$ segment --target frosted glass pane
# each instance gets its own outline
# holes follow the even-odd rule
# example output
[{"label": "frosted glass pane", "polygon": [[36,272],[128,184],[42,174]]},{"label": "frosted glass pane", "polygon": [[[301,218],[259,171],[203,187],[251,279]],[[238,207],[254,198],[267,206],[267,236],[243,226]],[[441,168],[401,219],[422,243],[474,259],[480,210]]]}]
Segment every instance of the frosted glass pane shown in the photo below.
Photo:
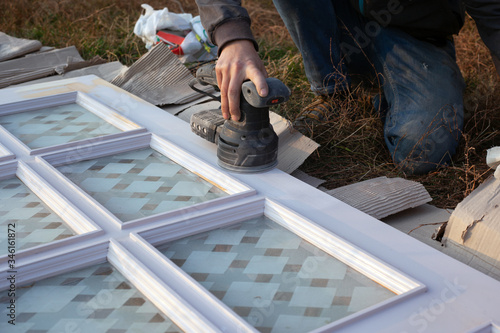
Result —
[{"label": "frosted glass pane", "polygon": [[16,317],[15,326],[8,324],[8,307],[11,298],[6,290],[0,294],[0,301],[3,320],[0,321],[0,332],[90,332],[94,333],[107,332],[121,332],[173,333],[181,331],[173,322],[162,313],[117,271],[110,264],[102,264],[74,272],[39,281],[31,285],[17,288],[16,292],[15,311]]},{"label": "frosted glass pane", "polygon": [[61,172],[105,207],[122,221],[128,221],[193,205],[198,203],[229,195],[221,189],[184,168],[152,149],[149,148],[64,166],[58,168]]},{"label": "frosted glass pane", "polygon": [[307,332],[395,296],[393,292],[380,285],[267,218],[262,217],[233,226],[212,231],[178,240],[159,247],[160,251],[248,322],[262,332]]},{"label": "frosted glass pane", "polygon": [[44,108],[39,110],[17,113],[9,115],[0,116],[0,124],[30,148],[33,149],[57,145],[79,140],[112,134],[121,132],[122,131],[75,103],[54,107]]},{"label": "frosted glass pane", "polygon": [[25,185],[18,178],[13,178],[6,180],[0,181],[0,226],[2,229],[0,233],[0,255],[5,255],[8,251],[8,232],[15,233],[14,240],[17,251],[73,236],[74,232],[47,206]]}]

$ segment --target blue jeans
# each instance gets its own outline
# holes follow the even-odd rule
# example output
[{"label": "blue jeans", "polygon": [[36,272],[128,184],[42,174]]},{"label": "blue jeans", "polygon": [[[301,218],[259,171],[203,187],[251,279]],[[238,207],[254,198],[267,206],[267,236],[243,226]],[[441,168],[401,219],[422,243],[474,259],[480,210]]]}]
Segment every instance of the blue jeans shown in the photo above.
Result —
[{"label": "blue jeans", "polygon": [[389,27],[391,11],[378,12],[377,19],[369,20],[357,13],[347,0],[273,0],[303,58],[306,74],[313,92],[317,94],[329,94],[344,90],[349,86],[351,74],[374,75],[379,79],[384,95],[377,99],[376,106],[384,112],[384,138],[394,163],[408,174],[423,174],[449,163],[457,148],[463,126],[463,98],[464,82],[456,62],[454,44],[447,40],[439,44],[414,38],[400,29]]}]

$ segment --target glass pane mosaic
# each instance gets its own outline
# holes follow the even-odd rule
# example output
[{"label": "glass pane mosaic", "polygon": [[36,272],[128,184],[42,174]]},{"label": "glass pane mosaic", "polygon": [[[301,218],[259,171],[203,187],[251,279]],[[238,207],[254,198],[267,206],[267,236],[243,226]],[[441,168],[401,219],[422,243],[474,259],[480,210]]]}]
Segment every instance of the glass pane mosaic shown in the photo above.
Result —
[{"label": "glass pane mosaic", "polygon": [[0,233],[0,255],[6,255],[8,250],[7,242],[8,224],[14,224],[15,235],[16,250],[18,251],[75,235],[75,233],[64,223],[60,217],[56,214],[24,184],[17,178],[14,178],[0,181],[0,225],[3,229]]},{"label": "glass pane mosaic", "polygon": [[10,298],[7,291],[0,293],[0,300],[3,320],[0,321],[0,332],[15,332],[19,333],[28,332],[44,333],[49,332],[92,332],[125,333],[130,332],[167,333],[182,332],[179,328],[138,291],[117,271],[109,264],[103,264],[39,281],[31,285],[16,289],[16,316],[15,327],[8,323],[8,311],[7,307],[10,303]]},{"label": "glass pane mosaic", "polygon": [[82,162],[64,166],[58,168],[62,173],[79,186],[117,217],[124,222],[188,206],[228,195],[221,189],[177,164],[153,149],[148,148],[140,150]]},{"label": "glass pane mosaic", "polygon": [[0,116],[0,124],[30,148],[33,149],[57,145],[84,139],[107,135],[122,132],[120,130],[81,106],[75,103],[54,107],[50,107],[32,111],[16,113],[10,115]]},{"label": "glass pane mosaic", "polygon": [[392,292],[309,243],[266,217],[262,217],[236,225],[177,240],[159,247],[161,252],[257,329],[262,332],[308,332],[385,300],[396,295]]}]

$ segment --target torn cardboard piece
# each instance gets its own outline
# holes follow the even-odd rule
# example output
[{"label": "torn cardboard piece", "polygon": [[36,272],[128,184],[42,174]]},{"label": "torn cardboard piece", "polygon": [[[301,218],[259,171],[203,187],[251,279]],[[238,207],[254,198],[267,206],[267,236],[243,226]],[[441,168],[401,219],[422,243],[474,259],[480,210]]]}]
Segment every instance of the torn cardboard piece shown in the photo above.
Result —
[{"label": "torn cardboard piece", "polygon": [[46,52],[34,54],[30,54],[21,58],[0,62],[0,89],[12,85],[60,73],[64,73],[72,68],[76,68],[90,64],[92,61],[86,62],[82,59],[75,47],[71,46],[63,49],[58,49]]},{"label": "torn cardboard piece", "polygon": [[325,180],[320,179],[310,175],[302,171],[297,169],[291,173],[291,177],[292,176],[313,187],[317,188],[325,182]]},{"label": "torn cardboard piece", "polygon": [[[160,43],[154,47],[146,54],[138,60],[124,72],[111,81],[111,83],[155,105],[160,106],[170,104],[183,104],[195,100],[200,97],[200,94],[191,89],[188,84],[194,77],[188,70],[171,51],[167,45]],[[201,90],[212,91],[213,87],[207,86],[205,87],[199,87]]]},{"label": "torn cardboard piece", "polygon": [[490,177],[461,202],[457,206],[448,223],[445,234],[445,239],[451,239],[458,243],[464,244],[486,254],[495,255],[500,259],[500,245],[493,248],[490,244],[500,241],[500,180]]},{"label": "torn cardboard piece", "polygon": [[55,50],[57,48],[50,46],[43,46],[37,51],[29,54],[35,54],[47,52]]},{"label": "torn cardboard piece", "polygon": [[21,58],[0,62],[0,73],[12,69],[17,69],[36,70],[42,68],[53,68],[67,64],[68,58],[78,61],[84,61],[74,46],[70,46],[62,49],[58,49],[51,51],[29,55]]},{"label": "torn cardboard piece", "polygon": [[409,208],[413,208],[431,201],[432,199],[427,191],[422,184],[400,178],[395,178],[380,177],[326,191],[327,193],[351,206],[360,210],[375,218],[380,219],[404,210]]},{"label": "torn cardboard piece", "polygon": [[452,211],[435,207],[429,204],[424,204],[417,207],[408,209],[405,210],[382,219],[382,221],[424,243],[441,251],[443,247],[440,241],[435,240],[435,236],[442,225],[446,223],[449,219]]},{"label": "torn cardboard piece", "polygon": [[278,163],[277,168],[287,173],[291,173],[299,167],[320,145],[308,137],[305,136],[293,128],[292,124],[286,119],[273,112],[270,112],[270,123],[279,138],[278,157]]},{"label": "torn cardboard piece", "polygon": [[34,40],[23,39],[10,36],[0,31],[0,62],[23,56],[23,55],[40,50],[42,46],[41,42]]},{"label": "torn cardboard piece", "polygon": [[465,245],[457,243],[452,240],[447,240],[445,244],[441,247],[441,251],[447,255],[479,271],[499,281],[500,281],[500,261],[471,248]]},{"label": "torn cardboard piece", "polygon": [[4,88],[16,84],[31,81],[35,79],[49,76],[55,74],[55,68],[43,68],[41,69],[25,71],[19,70],[5,71],[0,73],[0,88]]},{"label": "torn cardboard piece", "polygon": [[91,66],[66,72],[60,75],[54,75],[18,84],[19,85],[28,85],[59,80],[81,76],[89,75],[93,74],[109,82],[114,78],[120,73],[127,68],[124,64],[123,66],[118,60],[113,62],[96,65]]},{"label": "torn cardboard piece", "polygon": [[495,277],[500,279],[500,181],[494,177],[490,177],[461,202],[457,206],[450,218],[447,224],[443,240],[443,244],[455,252],[456,258],[484,272],[489,275],[493,272],[499,275]]},{"label": "torn cardboard piece", "polygon": [[95,56],[92,58],[93,59],[80,61],[78,58],[74,59],[68,59],[67,64],[66,64],[61,67],[56,68],[56,70],[58,74],[62,74],[92,66],[98,65],[106,63],[106,61],[99,56]]},{"label": "torn cardboard piece", "polygon": [[443,253],[468,265],[500,281],[500,262],[466,246],[467,242],[460,244],[451,240],[447,240],[444,244],[433,239],[438,229],[450,219],[450,215],[454,212],[443,209],[440,209],[427,204],[423,205],[412,209],[407,210],[383,219],[382,221]]}]

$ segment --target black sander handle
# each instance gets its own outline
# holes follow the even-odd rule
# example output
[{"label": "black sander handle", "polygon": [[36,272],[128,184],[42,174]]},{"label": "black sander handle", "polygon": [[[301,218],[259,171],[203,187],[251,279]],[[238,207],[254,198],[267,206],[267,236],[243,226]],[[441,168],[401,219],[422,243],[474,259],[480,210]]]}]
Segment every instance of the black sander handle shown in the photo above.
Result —
[{"label": "black sander handle", "polygon": [[254,83],[250,81],[247,81],[242,84],[242,95],[248,103],[252,106],[256,108],[267,108],[271,106],[276,105],[288,101],[290,95],[290,91],[288,87],[282,82],[276,78],[267,78],[266,80],[268,87],[268,92],[267,96],[263,97],[260,96],[257,91]]},{"label": "black sander handle", "polygon": [[217,89],[218,90],[218,86],[215,68],[216,64],[209,64],[207,65],[201,66],[196,72],[196,78],[201,85],[210,85]]}]

